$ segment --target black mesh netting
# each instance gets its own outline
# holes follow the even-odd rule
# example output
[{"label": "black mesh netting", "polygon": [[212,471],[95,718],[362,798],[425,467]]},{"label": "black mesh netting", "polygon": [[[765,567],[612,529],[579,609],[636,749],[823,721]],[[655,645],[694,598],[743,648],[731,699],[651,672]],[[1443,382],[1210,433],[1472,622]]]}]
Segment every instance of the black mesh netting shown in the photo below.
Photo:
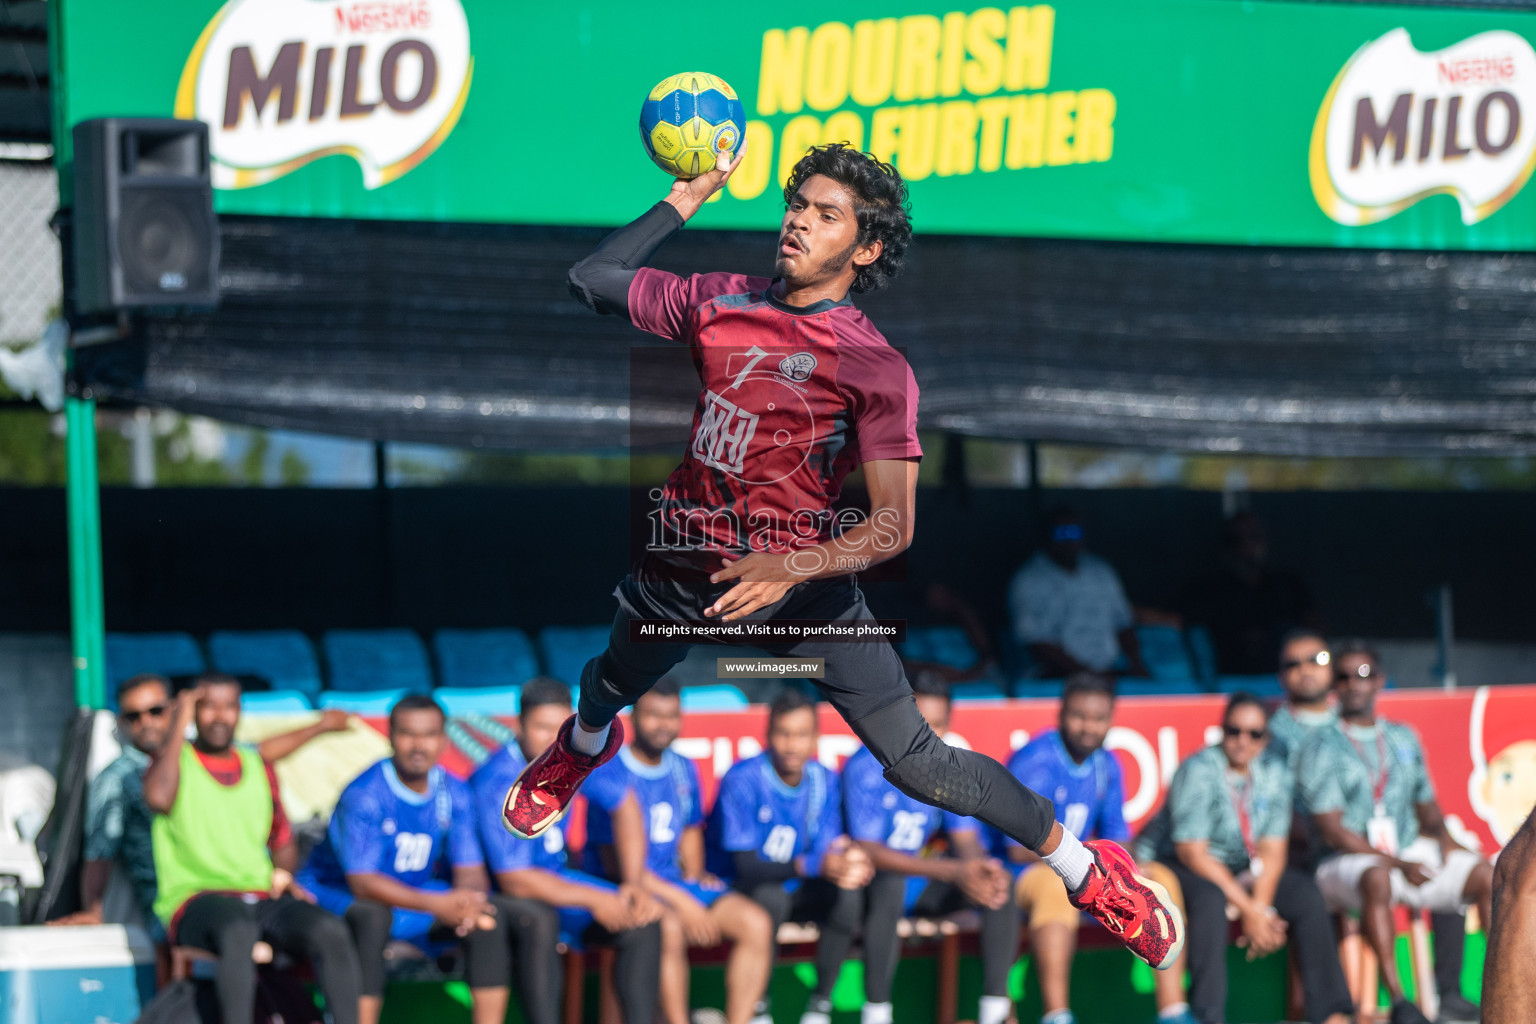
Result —
[{"label": "black mesh netting", "polygon": [[[1158,245],[921,236],[896,287],[858,300],[892,343],[905,349],[921,387],[921,426],[977,435],[1189,450],[1309,454],[1536,453],[1536,255]],[[567,296],[565,270],[593,247],[603,232],[582,229],[226,217],[222,220],[224,301],[216,314],[144,320],[133,340],[82,352],[81,373],[95,393],[248,423],[372,438],[543,450],[625,446],[632,425],[658,425],[668,437],[687,427],[694,391],[686,362],[631,359],[631,347],[646,338],[616,318],[594,316]],[[770,235],[686,230],[663,250],[657,265],[674,270],[765,270],[774,245]]]}]

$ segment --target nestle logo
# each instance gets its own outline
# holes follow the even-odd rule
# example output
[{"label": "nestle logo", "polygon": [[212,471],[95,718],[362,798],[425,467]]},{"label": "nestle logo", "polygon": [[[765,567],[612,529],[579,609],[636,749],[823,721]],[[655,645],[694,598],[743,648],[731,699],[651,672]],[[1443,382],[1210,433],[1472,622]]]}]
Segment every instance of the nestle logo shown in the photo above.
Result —
[{"label": "nestle logo", "polygon": [[1516,63],[1513,55],[1507,54],[1501,56],[1484,56],[1465,58],[1458,60],[1437,62],[1437,68],[1440,82],[1450,84],[1483,83],[1495,84],[1514,80],[1516,76]]}]

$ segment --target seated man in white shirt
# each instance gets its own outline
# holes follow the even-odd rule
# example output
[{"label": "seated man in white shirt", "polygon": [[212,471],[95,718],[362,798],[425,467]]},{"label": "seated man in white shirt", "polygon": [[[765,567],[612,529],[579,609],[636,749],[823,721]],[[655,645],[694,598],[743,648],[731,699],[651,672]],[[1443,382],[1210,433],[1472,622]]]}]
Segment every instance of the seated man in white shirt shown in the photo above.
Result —
[{"label": "seated man in white shirt", "polygon": [[1106,561],[1084,550],[1084,529],[1076,511],[1061,506],[1047,518],[1045,543],[1014,576],[1009,589],[1011,628],[1016,642],[1028,651],[1040,678],[1063,678],[1080,671],[1107,672],[1114,668],[1123,651],[1126,660],[1125,675],[1148,676],[1134,629],[1134,614],[1117,573]]}]

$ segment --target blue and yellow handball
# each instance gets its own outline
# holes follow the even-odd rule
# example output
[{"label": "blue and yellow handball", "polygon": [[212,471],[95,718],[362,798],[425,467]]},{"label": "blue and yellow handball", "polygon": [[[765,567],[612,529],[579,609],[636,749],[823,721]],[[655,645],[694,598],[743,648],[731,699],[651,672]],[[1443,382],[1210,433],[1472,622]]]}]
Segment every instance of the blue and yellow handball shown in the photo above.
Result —
[{"label": "blue and yellow handball", "polygon": [[714,170],[718,162],[728,163],[739,149],[745,132],[745,111],[736,93],[722,78],[704,72],[686,72],[667,77],[650,90],[642,106],[639,122],[640,133],[648,155],[662,169],[674,177],[691,179]]}]

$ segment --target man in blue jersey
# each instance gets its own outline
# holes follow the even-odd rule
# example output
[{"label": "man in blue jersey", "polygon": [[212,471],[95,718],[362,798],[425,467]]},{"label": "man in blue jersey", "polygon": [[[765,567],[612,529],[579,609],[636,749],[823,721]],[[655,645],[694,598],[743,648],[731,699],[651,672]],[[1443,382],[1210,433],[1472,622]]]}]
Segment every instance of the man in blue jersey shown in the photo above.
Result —
[{"label": "man in blue jersey", "polygon": [[[884,777],[880,765],[867,748],[862,748],[845,764],[842,775],[843,801],[849,835],[866,850],[877,873],[867,890],[864,935],[865,989],[862,1024],[892,1024],[891,989],[899,956],[898,921],[902,916],[936,917],[970,906],[980,908],[983,988],[976,1024],[1004,1024],[1013,1009],[1008,992],[1008,975],[1018,950],[1020,911],[1010,898],[1012,877],[1001,861],[986,855],[980,822],[937,809],[901,792]],[[924,673],[912,682],[919,712],[938,735],[944,737],[949,727],[951,706],[949,683],[936,675]],[[923,856],[924,850],[941,831],[947,835],[950,856]]]},{"label": "man in blue jersey", "polygon": [[[1130,837],[1123,815],[1123,775],[1117,759],[1103,746],[1112,722],[1114,696],[1112,681],[1093,673],[1079,673],[1066,680],[1060,705],[1058,729],[1041,734],[1016,752],[1006,766],[1023,784],[1053,800],[1055,817],[1073,834],[1123,843]],[[1008,837],[1002,837],[1008,859],[1021,869],[1014,896],[1026,916],[1042,999],[1042,1024],[1076,1024],[1069,1006],[1069,978],[1081,912],[1068,901],[1066,889],[1055,873],[1038,870],[1038,856]]]},{"label": "man in blue jersey", "polygon": [[[496,752],[476,770],[470,780],[482,846],[497,888],[509,897],[540,902],[558,910],[558,938],[572,945],[607,944],[615,946],[614,985],[625,1024],[651,1024],[657,1006],[661,941],[659,922],[662,906],[637,886],[620,886],[568,866],[566,844],[568,817],[536,839],[515,838],[501,826],[500,799],[528,762],[546,750],[572,711],[570,689],[557,680],[541,677],[529,681],[522,690],[519,720],[519,740]],[[519,962],[526,956],[535,963],[524,966],[544,981],[530,999],[524,994],[524,1015],[530,1024],[557,1024],[559,1005],[556,934],[550,933],[542,944],[519,950]]]},{"label": "man in blue jersey", "polygon": [[868,855],[843,832],[839,777],[816,760],[818,737],[816,708],[802,692],[786,689],[770,704],[767,752],[737,763],[724,776],[706,827],[707,864],[712,872],[767,909],[775,930],[786,921],[817,923],[821,932],[816,955],[817,982],[800,1024],[829,1024],[832,989],[862,914],[862,891],[874,874]]},{"label": "man in blue jersey", "polygon": [[363,979],[359,1024],[378,1024],[385,983],[385,948],[391,939],[408,942],[431,952],[456,940],[462,944],[475,1024],[500,1024],[507,1012],[513,943],[521,954],[527,943],[525,920],[547,909],[488,894],[489,883],[475,827],[469,787],[438,765],[446,737],[444,711],[430,696],[407,696],[391,709],[388,725],[393,755],[369,767],[342,791],[325,836],[298,879],[322,907],[345,918],[358,949]]},{"label": "man in blue jersey", "polygon": [[[772,966],[773,921],[765,909],[705,871],[703,799],[698,772],[693,762],[670,749],[682,729],[680,690],[676,680],[665,677],[635,703],[632,710],[633,740],[617,757],[593,773],[583,791],[587,797],[587,842],[583,861],[588,870],[614,880],[637,882],[668,908],[662,922],[661,1012],[666,1024],[689,1024],[689,946],[712,947],[726,940],[733,945],[726,964],[726,1021],[730,1024],[747,1024],[759,1015],[768,1024],[761,1007]],[[622,851],[644,851],[643,858]]]}]

